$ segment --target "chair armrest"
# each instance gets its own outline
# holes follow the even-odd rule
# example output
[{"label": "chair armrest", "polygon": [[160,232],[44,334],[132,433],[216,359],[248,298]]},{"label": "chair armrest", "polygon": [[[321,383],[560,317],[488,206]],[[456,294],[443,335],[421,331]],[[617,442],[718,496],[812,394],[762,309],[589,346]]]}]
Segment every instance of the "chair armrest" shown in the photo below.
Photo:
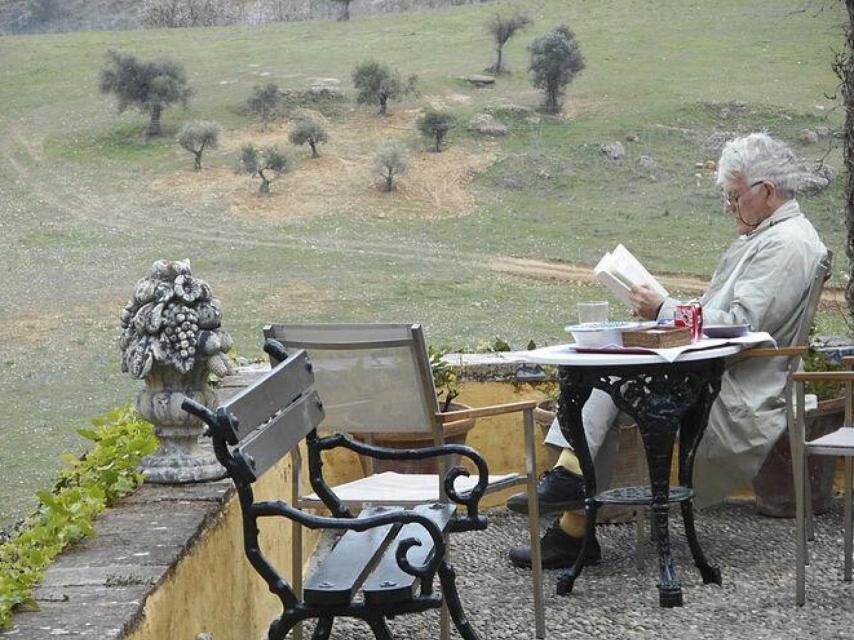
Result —
[{"label": "chair armrest", "polygon": [[472,418],[486,417],[511,413],[535,409],[539,401],[522,401],[519,402],[497,405],[447,412],[440,412],[435,415],[437,419],[441,424]]},{"label": "chair armrest", "polygon": [[854,371],[827,371],[823,372],[795,372],[792,376],[793,382],[841,382],[850,383],[854,382]]},{"label": "chair armrest", "polygon": [[806,354],[808,347],[804,346],[793,346],[789,347],[769,348],[752,348],[739,353],[737,357],[744,358],[783,357],[789,357],[802,356]]}]

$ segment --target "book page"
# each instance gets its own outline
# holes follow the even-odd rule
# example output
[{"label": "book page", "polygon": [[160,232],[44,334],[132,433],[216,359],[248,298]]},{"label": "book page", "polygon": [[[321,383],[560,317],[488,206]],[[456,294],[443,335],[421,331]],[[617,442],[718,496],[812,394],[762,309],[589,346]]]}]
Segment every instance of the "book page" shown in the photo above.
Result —
[{"label": "book page", "polygon": [[597,279],[604,285],[617,297],[631,307],[629,293],[631,287],[642,284],[650,286],[653,291],[664,298],[669,297],[669,293],[623,245],[619,244],[613,252],[606,253],[594,269]]}]

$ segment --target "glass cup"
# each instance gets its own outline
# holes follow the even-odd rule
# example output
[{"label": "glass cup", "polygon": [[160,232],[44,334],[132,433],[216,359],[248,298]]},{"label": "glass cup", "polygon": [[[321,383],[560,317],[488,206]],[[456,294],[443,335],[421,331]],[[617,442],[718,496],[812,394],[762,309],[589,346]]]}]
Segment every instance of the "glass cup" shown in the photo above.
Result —
[{"label": "glass cup", "polygon": [[609,303],[606,301],[597,301],[593,302],[584,302],[576,303],[579,323],[583,324],[585,323],[604,322],[608,321],[609,309]]}]

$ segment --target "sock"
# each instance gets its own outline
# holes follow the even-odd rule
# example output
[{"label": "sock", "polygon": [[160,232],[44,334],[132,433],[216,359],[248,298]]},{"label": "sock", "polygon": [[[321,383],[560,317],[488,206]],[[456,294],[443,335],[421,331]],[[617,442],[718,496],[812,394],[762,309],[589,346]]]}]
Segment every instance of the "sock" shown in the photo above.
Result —
[{"label": "sock", "polygon": [[583,538],[585,534],[587,518],[583,514],[571,511],[565,511],[562,515],[559,521],[559,526],[562,531],[568,535],[575,538]]},{"label": "sock", "polygon": [[562,467],[569,472],[581,476],[582,473],[578,459],[574,452],[570,449],[566,448],[562,450],[562,451],[556,465]]}]

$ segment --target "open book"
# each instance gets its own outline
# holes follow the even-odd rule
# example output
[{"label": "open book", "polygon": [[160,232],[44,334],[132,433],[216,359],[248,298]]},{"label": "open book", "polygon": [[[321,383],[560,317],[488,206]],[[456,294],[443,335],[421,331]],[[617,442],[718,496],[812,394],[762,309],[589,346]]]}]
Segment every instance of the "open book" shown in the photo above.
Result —
[{"label": "open book", "polygon": [[623,245],[619,244],[613,251],[605,254],[593,270],[597,279],[611,291],[615,296],[631,307],[630,294],[630,287],[641,284],[647,284],[657,293],[665,298],[669,297],[669,293]]}]

